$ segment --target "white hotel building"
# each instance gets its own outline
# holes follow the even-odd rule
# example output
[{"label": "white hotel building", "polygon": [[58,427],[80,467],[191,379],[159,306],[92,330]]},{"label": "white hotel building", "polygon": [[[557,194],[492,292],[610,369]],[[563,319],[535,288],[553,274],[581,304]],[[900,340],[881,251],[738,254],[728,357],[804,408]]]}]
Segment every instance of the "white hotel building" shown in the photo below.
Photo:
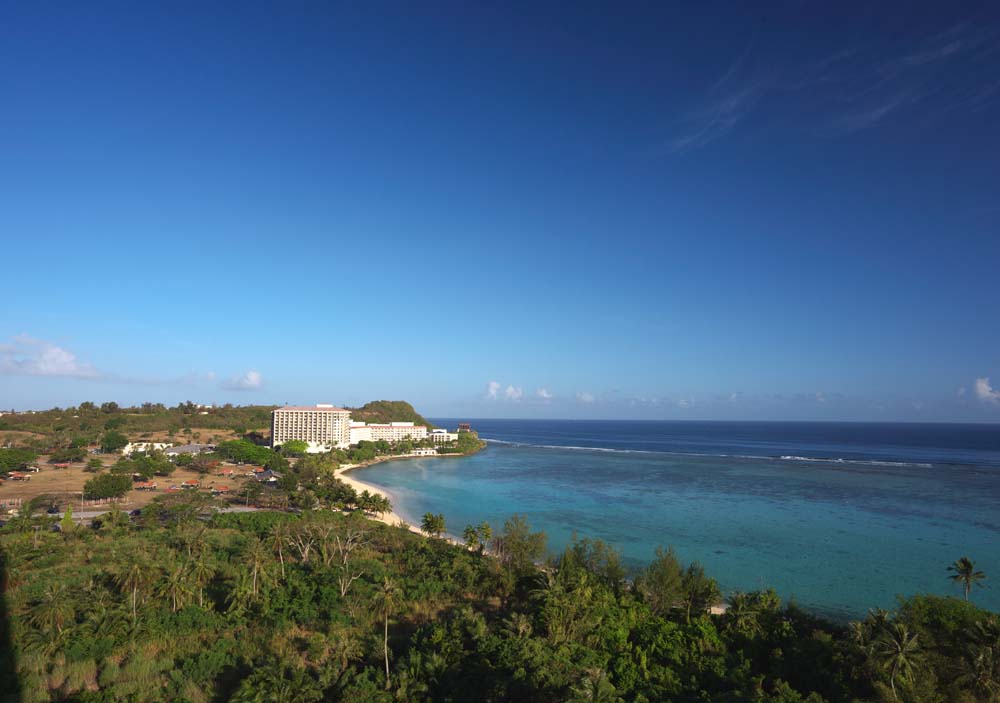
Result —
[{"label": "white hotel building", "polygon": [[329,404],[318,404],[314,406],[287,406],[274,410],[272,414],[272,446],[277,447],[289,440],[301,440],[307,442],[309,453],[327,452],[333,448],[345,448],[351,444],[351,424],[349,411]]},{"label": "white hotel building", "polygon": [[408,439],[415,441],[424,440],[428,435],[427,426],[417,425],[412,422],[394,422],[386,424],[366,424],[362,422],[351,422],[349,430],[349,443],[354,445],[362,441],[378,441],[382,440],[392,443]]}]

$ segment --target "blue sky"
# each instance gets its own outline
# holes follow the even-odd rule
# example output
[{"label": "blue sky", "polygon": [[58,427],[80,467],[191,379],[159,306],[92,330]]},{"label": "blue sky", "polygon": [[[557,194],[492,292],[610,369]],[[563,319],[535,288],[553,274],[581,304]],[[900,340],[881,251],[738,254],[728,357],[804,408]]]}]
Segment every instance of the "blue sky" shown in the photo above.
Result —
[{"label": "blue sky", "polygon": [[99,3],[7,3],[0,11],[0,219],[4,270],[0,328],[0,407],[35,408],[95,401],[358,403],[377,398],[405,398],[431,416],[998,421],[1000,415],[1000,13],[995,4],[783,3],[734,9],[733,3],[521,4],[473,7],[473,3]]}]

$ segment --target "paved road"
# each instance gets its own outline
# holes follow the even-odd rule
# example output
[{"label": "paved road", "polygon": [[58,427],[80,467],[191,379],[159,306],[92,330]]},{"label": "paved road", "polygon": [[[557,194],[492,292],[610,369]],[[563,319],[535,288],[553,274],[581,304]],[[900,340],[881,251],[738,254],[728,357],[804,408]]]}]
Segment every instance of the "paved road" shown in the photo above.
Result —
[{"label": "paved road", "polygon": [[[118,510],[127,512],[128,509],[112,506],[102,509],[78,511],[72,512],[72,517],[74,521],[87,522],[102,514]],[[242,506],[231,506],[218,509],[218,512],[224,513],[237,512],[252,512],[263,509],[254,507]],[[63,517],[66,512],[60,512],[57,517]]]}]

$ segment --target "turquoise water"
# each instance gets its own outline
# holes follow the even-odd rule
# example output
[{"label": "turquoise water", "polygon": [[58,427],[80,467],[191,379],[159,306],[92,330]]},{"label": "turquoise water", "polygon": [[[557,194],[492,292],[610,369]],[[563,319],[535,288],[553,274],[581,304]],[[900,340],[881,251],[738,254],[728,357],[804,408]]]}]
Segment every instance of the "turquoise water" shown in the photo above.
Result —
[{"label": "turquoise water", "polygon": [[[629,564],[640,565],[650,558],[657,545],[673,545],[683,561],[699,560],[726,591],[771,587],[805,607],[839,618],[860,616],[873,606],[893,607],[896,595],[920,592],[960,594],[947,578],[946,566],[960,556],[970,555],[982,569],[1000,581],[1000,472],[989,466],[950,466],[945,470],[931,463],[889,462],[796,461],[774,457],[738,457],[491,443],[487,449],[473,457],[416,459],[383,463],[357,472],[356,477],[387,490],[398,513],[414,522],[427,511],[444,513],[450,534],[459,535],[466,524],[488,520],[497,527],[515,511],[527,515],[532,526],[548,533],[550,551],[560,550],[575,534],[603,539],[621,549]],[[1000,586],[976,591],[973,598],[983,606],[1000,611]]]}]

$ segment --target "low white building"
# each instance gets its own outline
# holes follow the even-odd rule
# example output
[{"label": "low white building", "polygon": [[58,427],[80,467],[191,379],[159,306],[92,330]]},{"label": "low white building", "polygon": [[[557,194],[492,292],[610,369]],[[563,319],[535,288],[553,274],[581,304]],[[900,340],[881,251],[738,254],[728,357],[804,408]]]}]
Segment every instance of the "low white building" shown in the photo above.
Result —
[{"label": "low white building", "polygon": [[445,429],[432,429],[429,436],[435,444],[441,444],[455,442],[458,440],[458,434],[449,432]]},{"label": "low white building", "polygon": [[122,450],[122,456],[128,456],[135,452],[141,452],[162,451],[174,445],[172,443],[152,442],[129,442]]},{"label": "low white building", "polygon": [[350,445],[356,445],[362,441],[372,441],[372,434],[370,429],[365,422],[351,421],[349,430],[350,436]]},{"label": "low white building", "polygon": [[433,448],[416,448],[412,450],[411,455],[416,456],[437,456],[437,450]]}]

